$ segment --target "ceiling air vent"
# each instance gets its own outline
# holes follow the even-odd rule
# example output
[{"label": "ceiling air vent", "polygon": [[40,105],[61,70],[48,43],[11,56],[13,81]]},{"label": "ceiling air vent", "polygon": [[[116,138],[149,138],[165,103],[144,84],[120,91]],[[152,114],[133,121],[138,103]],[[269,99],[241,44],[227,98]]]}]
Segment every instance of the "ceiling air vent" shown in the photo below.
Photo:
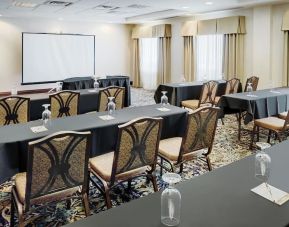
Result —
[{"label": "ceiling air vent", "polygon": [[138,4],[133,4],[126,7],[129,7],[127,8],[141,9],[148,8],[149,6]]},{"label": "ceiling air vent", "polygon": [[45,2],[45,5],[54,6],[61,6],[65,7],[69,6],[73,4],[72,2],[60,1],[49,1]]},{"label": "ceiling air vent", "polygon": [[97,6],[92,9],[99,10],[116,10],[120,8],[121,7],[117,7],[108,5],[99,5]]}]

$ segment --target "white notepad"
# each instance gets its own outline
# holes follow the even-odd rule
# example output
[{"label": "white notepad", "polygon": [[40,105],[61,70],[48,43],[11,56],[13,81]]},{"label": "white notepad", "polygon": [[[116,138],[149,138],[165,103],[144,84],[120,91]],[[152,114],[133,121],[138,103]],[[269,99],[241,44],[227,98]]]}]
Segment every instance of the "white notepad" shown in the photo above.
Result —
[{"label": "white notepad", "polygon": [[250,190],[253,192],[274,203],[280,205],[281,205],[288,201],[289,199],[289,195],[288,193],[283,191],[268,184],[262,183],[262,184]]},{"label": "white notepad", "polygon": [[90,90],[87,91],[91,93],[97,92],[98,91],[94,89],[90,89]]},{"label": "white notepad", "polygon": [[106,121],[115,119],[115,118],[109,115],[102,115],[104,116],[99,116],[99,118]]},{"label": "white notepad", "polygon": [[281,92],[272,90],[269,92],[277,94],[281,94]]},{"label": "white notepad", "polygon": [[163,112],[171,111],[170,110],[170,109],[163,107],[159,108],[156,109]]},{"label": "white notepad", "polygon": [[251,97],[259,97],[256,95],[251,95],[249,94],[246,96]]},{"label": "white notepad", "polygon": [[29,128],[31,129],[33,133],[40,133],[48,130],[45,126],[41,125],[42,126],[37,126]]}]

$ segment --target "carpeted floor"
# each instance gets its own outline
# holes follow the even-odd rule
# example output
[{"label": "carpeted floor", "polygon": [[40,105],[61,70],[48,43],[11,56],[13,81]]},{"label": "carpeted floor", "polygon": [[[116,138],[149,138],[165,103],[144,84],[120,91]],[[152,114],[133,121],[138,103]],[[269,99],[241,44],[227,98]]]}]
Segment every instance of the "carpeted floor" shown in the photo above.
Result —
[{"label": "carpeted floor", "polygon": [[[245,132],[243,133],[241,142],[237,140],[237,123],[234,115],[230,115],[225,117],[225,125],[223,125],[219,122],[216,133],[213,152],[210,157],[212,162],[213,168],[215,169],[241,159],[253,153],[248,150],[250,138],[250,134]],[[85,217],[83,208],[80,200],[73,200],[71,209],[67,210],[64,202],[49,207],[40,211],[41,217],[36,219],[32,225],[33,226],[61,226],[76,221]],[[153,193],[152,184],[146,185],[145,179],[138,178],[132,182],[132,188],[129,192],[127,189],[126,184],[122,184],[115,188],[111,195],[113,206],[117,206],[128,201]],[[0,227],[5,226],[9,226],[10,214],[10,190],[13,183],[13,179],[0,186]],[[196,176],[201,175],[208,171],[206,165],[201,161],[193,161],[188,163],[184,167],[184,171],[182,174],[182,180],[190,179]],[[132,89],[132,102],[133,106],[145,105],[154,103],[153,98],[153,92],[140,89]],[[91,185],[90,190],[90,207],[93,214],[106,210],[104,201],[97,189]],[[164,188],[165,186],[157,172],[158,180],[158,184],[160,188]],[[249,125],[245,127],[250,130],[253,125]],[[265,137],[261,137],[261,141],[265,141]]]}]

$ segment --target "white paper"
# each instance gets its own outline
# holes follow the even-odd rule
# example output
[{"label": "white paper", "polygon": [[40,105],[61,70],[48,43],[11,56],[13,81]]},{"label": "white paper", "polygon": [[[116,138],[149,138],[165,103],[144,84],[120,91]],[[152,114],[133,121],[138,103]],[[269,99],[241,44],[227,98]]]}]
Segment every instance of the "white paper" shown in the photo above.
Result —
[{"label": "white paper", "polygon": [[32,127],[29,129],[31,129],[33,133],[39,133],[49,130],[44,126],[43,125],[41,126]]},{"label": "white paper", "polygon": [[180,83],[179,86],[185,86],[189,84],[184,83]]},{"label": "white paper", "polygon": [[281,92],[272,90],[270,92],[272,93],[281,94]]},{"label": "white paper", "polygon": [[94,89],[90,89],[90,90],[87,91],[91,93],[97,92],[98,91]]},{"label": "white paper", "polygon": [[99,116],[100,119],[107,121],[107,120],[111,120],[115,119],[115,118],[109,115],[105,115],[103,116]]},{"label": "white paper", "polygon": [[266,187],[266,183],[262,183],[262,184],[252,189],[251,190],[251,191],[276,204],[281,205],[288,201],[289,199],[289,195],[288,193],[283,191],[268,184]]},{"label": "white paper", "polygon": [[171,111],[170,110],[170,109],[163,107],[159,108],[156,109],[163,112]]},{"label": "white paper", "polygon": [[259,97],[256,95],[251,95],[249,94],[246,96],[251,97]]}]

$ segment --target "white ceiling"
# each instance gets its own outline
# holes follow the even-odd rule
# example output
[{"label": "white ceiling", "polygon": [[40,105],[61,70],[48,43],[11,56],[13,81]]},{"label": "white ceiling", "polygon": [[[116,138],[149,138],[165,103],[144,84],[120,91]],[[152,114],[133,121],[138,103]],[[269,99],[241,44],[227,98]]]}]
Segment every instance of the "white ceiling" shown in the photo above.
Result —
[{"label": "white ceiling", "polygon": [[[49,18],[63,20],[96,21],[114,22],[123,23],[130,23],[142,21],[146,21],[166,18],[191,14],[197,14],[215,11],[227,10],[253,6],[260,4],[270,4],[288,2],[288,0],[0,0],[0,14],[4,17],[33,18]],[[72,4],[66,6],[62,6],[47,4],[52,1],[61,1]],[[213,4],[205,4],[210,1]]]}]

